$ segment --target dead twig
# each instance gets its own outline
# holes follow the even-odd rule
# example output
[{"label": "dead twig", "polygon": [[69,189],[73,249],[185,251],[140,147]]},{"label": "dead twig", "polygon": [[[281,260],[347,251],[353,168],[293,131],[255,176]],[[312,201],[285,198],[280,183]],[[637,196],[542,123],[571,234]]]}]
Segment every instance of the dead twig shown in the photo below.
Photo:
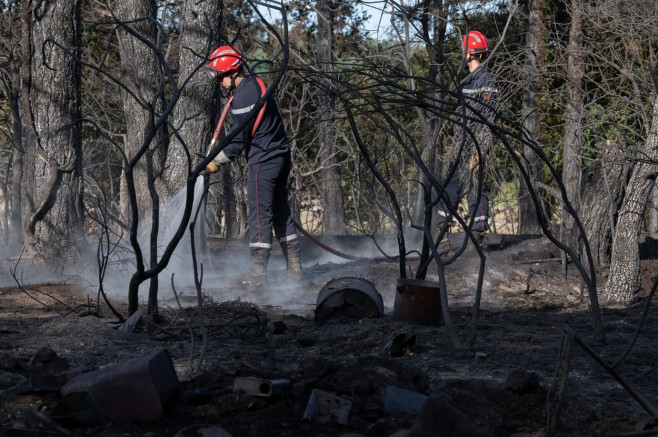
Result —
[{"label": "dead twig", "polygon": [[546,408],[546,414],[547,424],[546,428],[548,436],[556,434],[559,415],[563,397],[567,382],[570,365],[573,353],[573,347],[574,343],[573,332],[569,329],[562,329],[562,341],[558,355],[558,360],[556,369],[551,386],[548,392]]},{"label": "dead twig", "polygon": [[201,354],[196,369],[196,373],[200,372],[208,347],[208,331],[205,325],[205,318],[203,304],[202,286],[203,276],[203,263],[198,263],[197,260],[195,242],[195,232],[196,224],[200,214],[201,210],[209,191],[208,176],[206,175],[203,180],[203,191],[192,220],[189,225],[191,252],[195,286],[197,294],[197,311],[199,316],[202,339],[202,345]]},{"label": "dead twig", "polygon": [[148,323],[148,326],[157,330],[167,335],[168,337],[176,339],[180,339],[179,335],[164,327],[159,325],[151,319]]},{"label": "dead twig", "polygon": [[[192,366],[194,353],[195,342],[195,338],[194,333],[192,326],[191,319],[187,319],[186,324],[187,322],[187,328],[189,332],[190,336],[191,345],[190,346],[190,354],[188,360],[188,366],[191,374],[193,370]],[[174,282],[174,274],[172,274],[171,281],[172,290],[181,314],[184,314],[184,310],[180,302],[176,288]]]}]

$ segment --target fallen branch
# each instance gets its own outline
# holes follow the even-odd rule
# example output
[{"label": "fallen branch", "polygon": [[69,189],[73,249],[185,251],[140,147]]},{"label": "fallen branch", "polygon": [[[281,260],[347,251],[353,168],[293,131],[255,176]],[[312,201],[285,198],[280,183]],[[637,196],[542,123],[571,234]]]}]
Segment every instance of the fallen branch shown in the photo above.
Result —
[{"label": "fallen branch", "polygon": [[[613,366],[608,363],[581,339],[574,335],[574,341],[578,344],[617,381],[621,384],[624,389],[635,398],[646,411],[654,417],[658,419],[658,407],[627,379],[616,370]],[[570,330],[567,326],[565,329]]]},{"label": "fallen branch", "polygon": [[557,423],[559,414],[560,406],[568,378],[569,366],[572,356],[573,344],[577,344],[586,352],[618,382],[645,410],[655,418],[658,418],[658,407],[638,389],[612,366],[608,363],[580,338],[574,334],[573,330],[567,326],[563,326],[562,329],[563,336],[559,356],[558,366],[556,370],[552,385],[549,391],[547,403],[547,435],[554,435],[557,430]]},{"label": "fallen branch", "polygon": [[68,309],[69,311],[67,314],[75,310],[62,301],[55,297],[47,293],[37,289],[24,287],[22,279],[17,278],[16,274],[23,252],[22,251],[14,267],[9,269],[12,277],[21,291],[29,297],[45,307],[50,308],[58,314],[58,315],[62,316],[66,315],[57,311],[49,305],[41,301],[27,291],[28,290],[41,294],[59,303]]}]

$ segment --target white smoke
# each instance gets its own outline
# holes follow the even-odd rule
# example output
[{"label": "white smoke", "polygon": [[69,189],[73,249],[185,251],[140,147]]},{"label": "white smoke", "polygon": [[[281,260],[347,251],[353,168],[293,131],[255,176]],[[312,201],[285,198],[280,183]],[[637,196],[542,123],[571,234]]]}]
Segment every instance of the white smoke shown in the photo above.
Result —
[{"label": "white smoke", "polygon": [[[305,237],[300,238],[303,243],[302,252],[302,266],[307,275],[302,282],[294,282],[287,279],[285,262],[276,243],[268,266],[269,286],[259,291],[252,291],[243,281],[249,278],[249,250],[247,241],[222,241],[228,247],[218,251],[209,251],[204,226],[204,209],[202,204],[195,231],[195,243],[199,273],[203,273],[201,291],[215,301],[242,300],[305,316],[312,314],[319,291],[326,282],[339,276],[362,276],[361,272],[355,270],[349,265],[355,261],[330,252],[320,247]],[[112,249],[104,277],[100,279],[97,249],[99,242],[91,237],[89,253],[84,258],[86,262],[66,269],[51,271],[33,265],[27,260],[16,266],[18,278],[26,284],[38,284],[47,281],[57,281],[82,285],[94,299],[101,283],[110,300],[127,302],[129,281],[135,272],[135,260],[132,248],[125,237],[116,247],[110,242]],[[168,265],[158,276],[159,301],[164,305],[177,306],[171,282],[173,277],[175,290],[181,303],[187,306],[197,304],[197,290],[195,286],[190,234],[188,226]],[[386,255],[394,257],[399,254],[396,235],[392,233],[374,239],[365,236],[319,237],[321,242],[341,253],[366,259],[382,258]],[[158,241],[158,257],[161,255],[181,223],[187,191],[183,188],[161,207]],[[138,240],[147,263],[151,220],[147,216],[138,227]],[[198,179],[194,190],[193,213],[198,209],[203,193],[203,179]],[[140,305],[146,305],[148,298],[149,280],[140,285],[139,296]],[[5,270],[0,275],[0,286],[13,286],[17,283]],[[405,230],[407,249],[418,249],[418,242],[412,242],[414,231]],[[314,277],[312,271],[326,271],[325,275]],[[392,301],[385,296],[386,307],[391,307]],[[108,243],[103,243],[101,252],[108,250]],[[363,277],[373,283],[379,278]]]}]

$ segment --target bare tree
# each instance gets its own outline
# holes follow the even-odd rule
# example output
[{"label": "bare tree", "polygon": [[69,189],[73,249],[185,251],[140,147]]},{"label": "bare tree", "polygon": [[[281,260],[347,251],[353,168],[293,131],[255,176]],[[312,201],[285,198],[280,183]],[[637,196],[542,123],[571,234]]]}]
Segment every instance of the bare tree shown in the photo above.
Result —
[{"label": "bare tree", "polygon": [[[565,122],[565,133],[563,141],[564,157],[564,163],[562,177],[569,197],[577,212],[581,203],[582,175],[582,159],[583,141],[582,120],[585,104],[584,100],[586,95],[584,87],[585,71],[585,50],[583,46],[583,6],[580,0],[571,2],[570,14],[571,22],[569,34],[569,44],[567,50],[567,92]],[[562,214],[562,226],[564,230],[563,240],[570,246],[576,248],[579,242],[579,235],[570,216]]]},{"label": "bare tree", "polygon": [[[546,36],[544,10],[546,6],[546,0],[531,0],[528,4],[528,14],[525,46],[523,75],[525,75],[521,111],[522,125],[534,141],[538,141],[540,136],[540,126],[541,120],[540,105]],[[523,234],[537,234],[540,230],[538,215],[544,212],[536,209],[525,182],[522,177],[518,193],[518,210],[519,222],[518,233]],[[525,165],[533,185],[541,180],[541,167],[539,159],[531,148],[524,146],[523,151]]]},{"label": "bare tree", "polygon": [[[124,142],[125,151],[131,158],[128,168],[123,168],[127,175],[122,180],[122,212],[127,216],[132,217],[132,228],[137,229],[135,225],[146,226],[146,220],[140,222],[140,217],[145,219],[150,218],[149,262],[152,266],[158,263],[158,240],[160,209],[160,192],[155,184],[161,184],[164,163],[168,150],[168,138],[162,118],[165,106],[164,99],[165,75],[162,68],[163,62],[157,58],[163,56],[161,46],[165,36],[158,28],[156,2],[152,0],[117,1],[116,8],[117,17],[123,25],[117,30],[121,63],[121,74],[126,88],[133,96],[126,95],[124,99],[124,110],[126,118],[126,136]],[[148,312],[157,314],[157,305],[158,283],[157,276],[153,276],[150,281]],[[127,192],[132,189],[135,191],[135,199]],[[132,183],[133,187],[127,187]]]},{"label": "bare tree", "polygon": [[[421,3],[422,11],[420,21],[425,50],[430,61],[430,66],[427,72],[428,83],[434,83],[440,85],[424,91],[429,102],[441,101],[446,98],[444,88],[446,83],[444,77],[455,73],[450,71],[444,58],[444,52],[446,45],[448,19],[453,12],[454,2],[450,1],[438,3],[425,0]],[[444,169],[441,161],[435,158],[443,155],[441,130],[444,125],[443,119],[437,116],[431,111],[423,111],[419,106],[415,111],[421,123],[423,135],[420,147],[422,152],[426,158],[428,167],[438,175],[442,174]],[[427,221],[431,222],[433,208],[427,209],[426,190],[430,189],[430,185],[421,169],[418,169],[418,187],[414,212],[414,223],[419,225]],[[411,53],[407,50],[405,58],[409,80],[410,89],[415,89],[417,85],[413,79],[410,58]],[[409,48],[410,42],[407,35],[405,47]]]},{"label": "bare tree", "polygon": [[323,232],[330,235],[341,235],[346,233],[344,208],[342,194],[340,170],[338,163],[337,135],[332,92],[333,84],[330,78],[333,68],[333,40],[334,12],[335,6],[331,0],[317,0],[317,23],[318,27],[317,42],[317,67],[321,74],[318,85],[319,108],[318,106],[319,152],[322,165],[322,193],[324,206],[323,211]]}]

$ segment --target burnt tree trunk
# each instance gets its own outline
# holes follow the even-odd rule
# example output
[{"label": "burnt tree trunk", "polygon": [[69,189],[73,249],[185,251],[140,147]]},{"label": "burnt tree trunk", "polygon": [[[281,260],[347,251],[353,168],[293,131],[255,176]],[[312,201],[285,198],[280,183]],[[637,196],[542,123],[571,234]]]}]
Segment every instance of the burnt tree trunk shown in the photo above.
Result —
[{"label": "burnt tree trunk", "polygon": [[[546,31],[544,25],[544,16],[545,0],[530,0],[529,5],[529,14],[527,26],[524,66],[525,82],[522,98],[522,118],[523,128],[535,142],[539,139],[540,131],[540,115],[539,110],[541,95],[543,63],[545,48]],[[544,214],[534,202],[530,194],[525,178],[521,178],[518,194],[519,234],[536,234],[541,232],[538,214]],[[531,179],[531,186],[536,187],[536,182],[541,180],[541,162],[535,152],[530,147],[523,145],[523,156],[526,169]]]},{"label": "burnt tree trunk", "polygon": [[[567,97],[565,118],[564,151],[564,160],[562,178],[568,199],[575,210],[573,213],[577,214],[580,210],[582,182],[582,165],[580,156],[583,148],[582,121],[585,94],[583,89],[585,60],[583,43],[582,24],[582,4],[580,0],[571,2],[571,24],[569,36],[569,45],[567,51]],[[564,232],[562,239],[564,243],[578,252],[580,234],[570,213],[562,210],[562,225]]]},{"label": "burnt tree trunk", "polygon": [[[444,19],[449,13],[451,2],[447,1],[440,4],[428,0],[424,0],[422,4],[423,10],[421,21],[425,44],[425,49],[430,60],[427,78],[429,83],[435,85],[426,91],[427,100],[431,108],[437,105],[433,102],[445,101],[445,65],[443,55],[448,20]],[[419,107],[414,107],[422,127],[421,156],[424,163],[437,176],[436,180],[441,180],[442,161],[436,157],[442,155],[443,150],[439,133],[444,124],[442,117],[436,117],[429,111],[424,111]],[[426,210],[426,198],[425,191],[431,183],[420,168],[417,171],[418,188],[416,194],[413,219],[415,224],[420,225],[424,222]],[[410,59],[405,59],[407,63],[407,71],[410,77],[413,77],[412,67]],[[405,54],[410,58],[411,48],[409,43]],[[410,83],[409,87],[412,91],[416,91],[416,83]],[[435,195],[437,190],[433,190]]]},{"label": "burnt tree trunk", "polygon": [[[422,1],[423,11],[421,22],[425,43],[425,49],[431,62],[428,72],[428,82],[435,85],[426,91],[427,103],[436,110],[436,102],[445,101],[445,64],[443,57],[447,26],[447,18],[452,3],[448,1],[439,4],[427,0]],[[424,111],[417,106],[415,109],[423,130],[423,135],[421,141],[421,157],[424,163],[433,173],[437,182],[442,180],[443,161],[439,157],[443,155],[443,147],[440,132],[444,124],[443,118],[437,117],[430,111]],[[439,194],[423,171],[419,167],[417,171],[418,187],[414,210],[414,224],[424,228],[429,226],[431,231],[432,222],[435,218],[436,206],[428,210],[431,200]],[[416,279],[425,279],[431,253],[430,247],[433,243],[423,233],[420,262],[416,274]],[[413,77],[411,62],[408,62],[408,76]],[[410,88],[415,91],[416,85],[412,82]],[[412,53],[409,46],[406,54]]]},{"label": "burnt tree trunk", "polygon": [[318,17],[317,46],[317,65],[320,72],[318,92],[319,96],[319,118],[318,122],[319,154],[322,167],[321,172],[323,208],[323,230],[326,235],[344,235],[346,231],[345,216],[341,185],[340,164],[337,155],[337,131],[334,113],[334,99],[332,95],[332,85],[333,59],[332,54],[334,17],[333,6],[331,0],[317,0]]},{"label": "burnt tree trunk", "polygon": [[[158,262],[158,239],[160,203],[157,184],[161,182],[160,176],[163,169],[167,148],[166,137],[162,131],[156,132],[158,119],[163,112],[164,98],[162,93],[163,69],[159,63],[154,48],[149,47],[149,42],[157,47],[158,28],[155,24],[157,9],[155,0],[123,0],[115,2],[116,14],[121,23],[117,30],[120,56],[121,74],[124,86],[128,89],[123,91],[126,126],[126,134],[124,142],[124,149],[129,162],[124,164],[124,176],[121,180],[121,193],[120,200],[122,213],[129,218],[126,222],[130,224],[130,236],[133,247],[139,246],[137,239],[138,225],[145,228],[144,234],[150,234],[147,243],[150,266],[155,266]],[[130,315],[138,309],[138,295],[136,287],[145,279],[143,257],[137,256],[137,267],[129,291],[129,309]],[[149,290],[148,307],[149,314],[157,314],[158,277],[153,276]]]},{"label": "burnt tree trunk", "polygon": [[23,3],[23,44],[22,85],[23,143],[26,153],[25,167],[23,173],[24,217],[23,242],[47,263],[79,259],[71,257],[83,250],[85,241],[83,198],[81,119],[81,65],[73,60],[80,55],[81,30],[80,25],[80,1],[56,2],[27,2]]},{"label": "burnt tree trunk", "polygon": [[594,263],[598,270],[609,266],[615,225],[617,215],[623,199],[625,186],[630,168],[617,144],[606,142],[601,145],[597,165],[589,171],[585,178],[582,199],[582,208],[580,216],[587,235]]},{"label": "burnt tree trunk", "polygon": [[653,109],[653,119],[651,127],[642,155],[642,161],[636,162],[632,170],[630,178],[618,216],[613,244],[609,277],[604,290],[604,295],[613,302],[626,305],[634,301],[641,284],[640,275],[639,236],[646,206],[650,192],[658,172],[658,166],[654,163],[658,161],[658,99],[655,99]]}]

